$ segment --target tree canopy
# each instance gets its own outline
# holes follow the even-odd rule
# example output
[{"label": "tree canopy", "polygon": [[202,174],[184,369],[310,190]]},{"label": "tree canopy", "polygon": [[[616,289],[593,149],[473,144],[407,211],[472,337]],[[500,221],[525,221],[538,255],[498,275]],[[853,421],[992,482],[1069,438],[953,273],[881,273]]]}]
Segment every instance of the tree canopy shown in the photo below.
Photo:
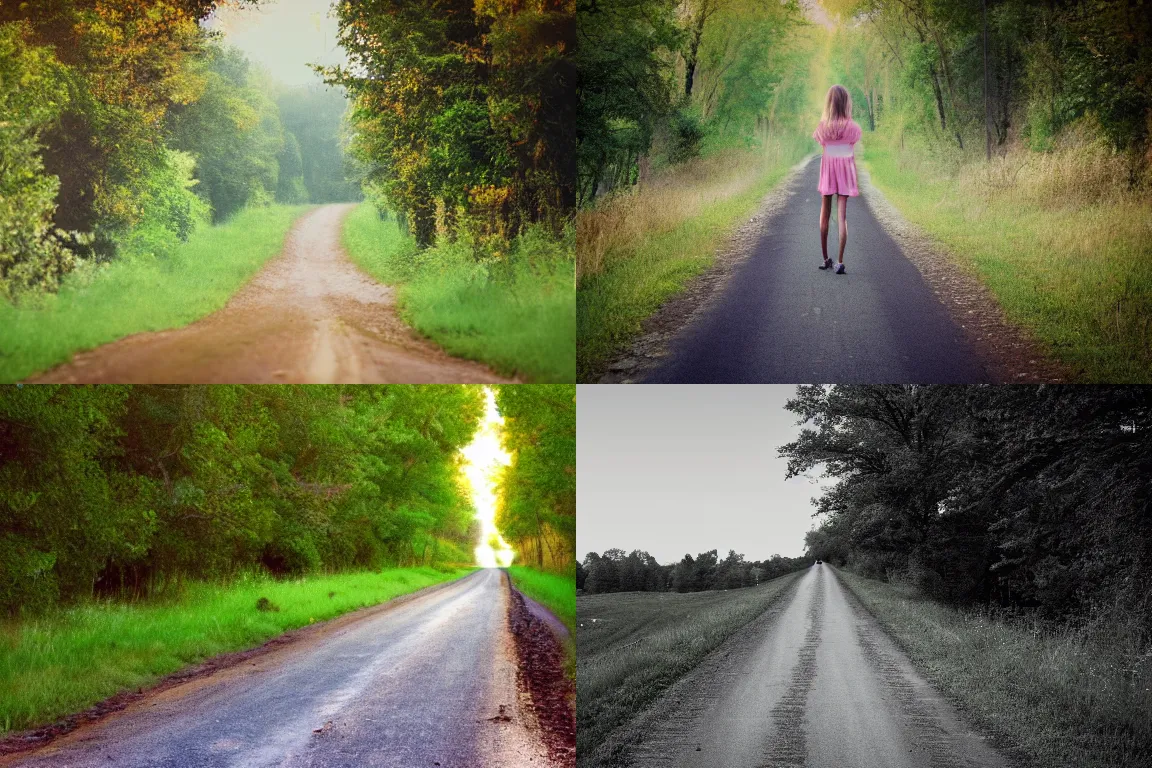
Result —
[{"label": "tree canopy", "polygon": [[1152,522],[1149,518],[1152,460],[1152,393],[1140,387],[1013,386],[803,386],[787,405],[809,428],[779,452],[789,460],[789,477],[821,469],[839,481],[817,501],[820,525],[808,538],[809,553],[876,576],[908,579],[935,597],[958,603],[981,602],[1036,609],[1049,616],[1072,617],[1119,608],[1152,621],[1146,585],[1152,560]]},{"label": "tree canopy", "polygon": [[503,443],[512,460],[503,472],[496,523],[504,538],[513,544],[520,561],[555,570],[570,570],[575,560],[576,513],[576,385],[503,385],[497,388],[496,399],[498,409],[505,421]]},{"label": "tree canopy", "polygon": [[277,574],[443,562],[470,562],[475,533],[472,508],[458,474],[459,450],[471,440],[483,412],[483,391],[475,386],[106,386],[8,386],[0,389],[0,607],[8,611],[33,610],[98,593],[145,594],[182,577],[215,577],[261,567]]}]

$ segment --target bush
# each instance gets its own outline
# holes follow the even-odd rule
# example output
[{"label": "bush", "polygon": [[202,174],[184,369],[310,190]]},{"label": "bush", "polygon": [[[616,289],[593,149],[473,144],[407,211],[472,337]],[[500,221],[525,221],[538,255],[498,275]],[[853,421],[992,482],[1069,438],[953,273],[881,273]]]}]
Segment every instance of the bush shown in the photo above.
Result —
[{"label": "bush", "polygon": [[57,62],[49,49],[29,45],[26,41],[29,30],[26,24],[0,24],[0,195],[0,299],[13,297],[18,293],[33,289],[55,290],[62,276],[71,270],[74,264],[73,255],[61,244],[61,234],[52,225],[59,182],[56,176],[44,176],[39,133],[57,119],[67,100],[64,67]]}]

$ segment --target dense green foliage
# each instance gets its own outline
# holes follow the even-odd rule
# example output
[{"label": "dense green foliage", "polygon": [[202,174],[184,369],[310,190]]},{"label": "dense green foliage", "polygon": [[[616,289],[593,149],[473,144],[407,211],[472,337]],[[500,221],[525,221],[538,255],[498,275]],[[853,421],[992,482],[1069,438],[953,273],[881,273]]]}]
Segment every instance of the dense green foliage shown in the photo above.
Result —
[{"label": "dense green foliage", "polygon": [[506,259],[477,262],[467,242],[446,242],[421,251],[395,220],[382,218],[372,205],[364,204],[348,215],[341,238],[351,259],[374,278],[398,288],[403,320],[453,355],[481,361],[504,374],[535,382],[572,382],[575,378],[575,287],[573,281],[572,243],[569,235],[559,240],[535,227],[512,240]]},{"label": "dense green foliage", "polygon": [[577,6],[579,41],[577,60],[581,78],[578,122],[579,196],[583,205],[592,202],[599,194],[644,180],[654,166],[685,161],[714,146],[754,146],[773,137],[798,131],[797,120],[807,104],[807,71],[811,62],[807,36],[799,32],[803,22],[796,2],[765,3],[754,0],[692,0],[680,3],[663,0],[581,0]]},{"label": "dense green foliage", "polygon": [[471,386],[259,387],[221,386],[107,387],[9,386],[0,391],[0,603],[6,611],[35,610],[96,594],[147,593],[171,579],[221,576],[260,566],[275,574],[430,563],[459,557],[473,539],[470,502],[463,495],[457,470],[459,449],[470,441],[483,411],[482,390]]},{"label": "dense green foliage", "polygon": [[[79,711],[121,691],[139,689],[187,665],[223,653],[250,648],[278,634],[462,576],[467,570],[420,567],[275,581],[262,574],[244,573],[227,584],[187,582],[153,600],[130,603],[93,603],[59,610],[6,627],[6,642],[0,650],[0,688],[6,693],[0,700],[0,735],[44,724]],[[262,598],[279,610],[260,611],[257,606]]]},{"label": "dense green foliage", "polygon": [[500,482],[500,496],[496,522],[502,536],[513,545],[520,562],[560,572],[570,572],[575,560],[576,514],[576,385],[500,385],[496,391],[496,403],[504,422],[503,447],[511,456],[511,464],[504,469]]},{"label": "dense green foliage", "polygon": [[[1062,128],[1089,116],[1117,150],[1133,150],[1132,159],[1141,164],[1149,145],[1152,110],[1152,15],[1143,0],[988,0],[986,24],[980,4],[955,0],[838,0],[824,3],[846,18],[855,15],[862,23],[841,33],[847,82],[866,119],[861,123],[873,128],[889,120],[963,147],[970,144],[983,149],[985,136],[985,77],[988,95],[987,124],[997,147],[1017,137],[1037,149],[1046,149]],[[984,33],[987,37],[987,70],[984,61]]]},{"label": "dense green foliage", "polygon": [[570,58],[573,42],[572,0],[536,0],[527,3],[504,0],[372,0],[368,2],[342,1],[337,6],[341,42],[351,59],[348,67],[327,70],[329,81],[346,87],[354,101],[354,149],[367,170],[367,180],[388,208],[403,215],[420,246],[432,245],[437,235],[463,229],[496,239],[509,238],[531,223],[546,223],[559,233],[573,209],[572,126],[574,76]]},{"label": "dense green foliage", "polygon": [[[281,95],[268,75],[254,70],[239,52],[222,47],[199,23],[218,3],[189,0],[49,0],[45,2],[4,3],[0,13],[0,199],[0,299],[15,300],[25,295],[57,290],[63,276],[84,261],[105,262],[129,252],[166,257],[209,217],[220,222],[247,205],[360,198],[355,184],[345,183],[340,126],[347,103],[340,92],[284,91]],[[282,108],[291,119],[281,122]]]},{"label": "dense green foliage", "polygon": [[811,565],[810,557],[787,558],[776,555],[763,561],[749,561],[732,549],[724,559],[719,559],[717,550],[701,553],[695,558],[687,554],[679,563],[662,565],[646,551],[636,550],[626,554],[621,549],[610,549],[601,554],[589,552],[577,568],[577,587],[589,594],[616,592],[646,591],[653,592],[672,591],[681,593],[712,590],[732,589],[753,586]]},{"label": "dense green foliage", "polygon": [[931,596],[957,603],[989,603],[1033,609],[1052,617],[1079,617],[1116,610],[1133,615],[1152,630],[1146,585],[1152,560],[1152,521],[1148,516],[1152,443],[1152,392],[1138,387],[1092,387],[802,386],[787,407],[810,425],[798,440],[781,448],[793,477],[820,467],[840,481],[817,501],[822,524],[807,537],[810,554],[848,565],[864,574],[909,580]]}]

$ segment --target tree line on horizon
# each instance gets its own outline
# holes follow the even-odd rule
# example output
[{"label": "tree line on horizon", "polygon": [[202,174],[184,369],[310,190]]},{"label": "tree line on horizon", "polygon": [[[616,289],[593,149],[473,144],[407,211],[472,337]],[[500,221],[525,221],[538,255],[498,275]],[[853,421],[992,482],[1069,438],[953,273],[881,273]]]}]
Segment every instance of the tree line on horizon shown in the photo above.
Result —
[{"label": "tree line on horizon", "polygon": [[721,560],[716,549],[693,556],[687,554],[677,563],[662,565],[646,551],[636,550],[626,554],[622,549],[609,549],[600,554],[590,551],[577,566],[577,589],[589,594],[638,591],[645,592],[690,592],[733,589],[754,586],[811,565],[812,559],[807,556],[788,558],[777,555],[762,561],[751,561],[732,550]]},{"label": "tree line on horizon", "polygon": [[459,471],[459,450],[471,440],[485,408],[482,387],[437,385],[327,386],[10,386],[0,387],[0,613],[35,612],[97,596],[133,598],[159,594],[187,579],[225,578],[256,569],[279,576],[426,564],[469,564],[478,532],[471,501]]},{"label": "tree line on horizon", "polygon": [[806,537],[809,553],[870,577],[911,583],[931,597],[958,605],[993,605],[1075,623],[1094,616],[1125,616],[1152,632],[1152,595],[1147,588],[1152,572],[1152,390],[1133,386],[801,386],[786,407],[808,426],[798,439],[779,450],[788,461],[788,477],[821,471],[840,481],[815,501],[820,524]]}]

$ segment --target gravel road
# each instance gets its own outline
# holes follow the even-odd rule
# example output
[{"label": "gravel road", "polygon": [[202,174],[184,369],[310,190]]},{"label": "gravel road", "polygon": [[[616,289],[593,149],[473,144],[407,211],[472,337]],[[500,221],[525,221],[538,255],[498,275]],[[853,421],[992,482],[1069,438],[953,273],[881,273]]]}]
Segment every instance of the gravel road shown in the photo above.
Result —
[{"label": "gravel road", "polygon": [[1007,768],[1010,763],[964,723],[953,707],[914,670],[906,658],[826,566],[813,566],[797,585],[787,603],[733,635],[690,674],[671,688],[629,731],[628,764],[636,767],[717,768],[771,768],[786,766],[822,768]]},{"label": "gravel road", "polygon": [[[849,233],[845,257],[845,276],[817,269],[821,262],[818,228],[820,197],[816,191],[819,159],[808,162],[787,200],[771,212],[746,260],[736,267],[715,302],[670,342],[666,359],[646,375],[647,383],[788,383],[803,382],[980,383],[992,378],[961,330],[861,197],[849,200],[847,216]],[[833,255],[839,244],[835,220],[830,224],[829,250]]]},{"label": "gravel road", "polygon": [[487,568],[443,587],[433,588],[408,601],[349,622],[311,642],[290,645],[237,667],[149,696],[99,724],[80,729],[36,752],[0,761],[0,765],[28,768],[108,768],[253,768],[265,766],[373,768],[506,768],[550,765],[537,725],[517,689],[515,649],[507,624],[509,593],[503,572]]},{"label": "gravel road", "polygon": [[71,361],[33,379],[46,383],[486,383],[504,380],[482,365],[452,357],[414,333],[396,314],[393,289],[366,276],[346,257],[339,243],[343,220],[355,206],[338,204],[318,207],[293,224],[282,253],[272,260],[219,311],[182,329],[137,334],[75,356]]}]

